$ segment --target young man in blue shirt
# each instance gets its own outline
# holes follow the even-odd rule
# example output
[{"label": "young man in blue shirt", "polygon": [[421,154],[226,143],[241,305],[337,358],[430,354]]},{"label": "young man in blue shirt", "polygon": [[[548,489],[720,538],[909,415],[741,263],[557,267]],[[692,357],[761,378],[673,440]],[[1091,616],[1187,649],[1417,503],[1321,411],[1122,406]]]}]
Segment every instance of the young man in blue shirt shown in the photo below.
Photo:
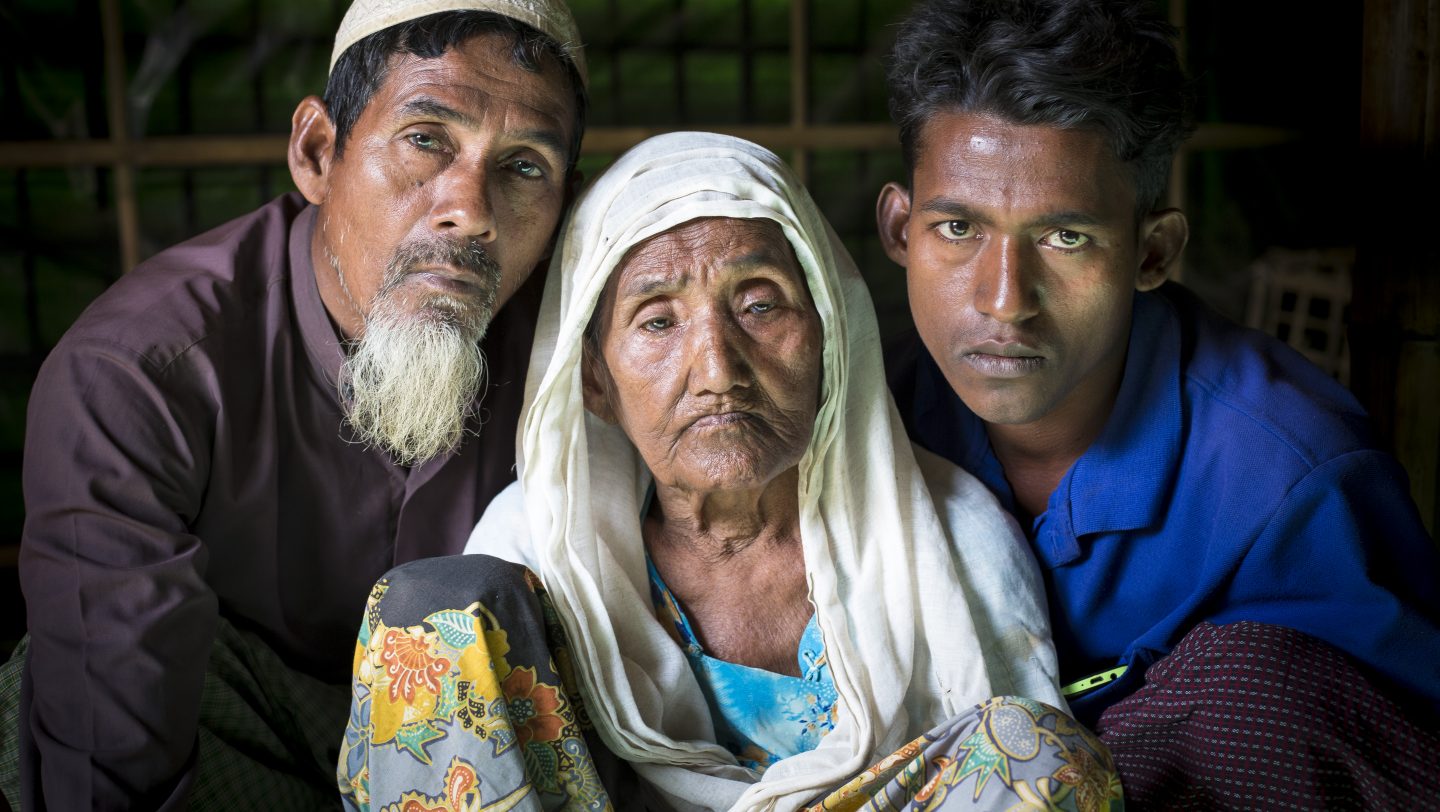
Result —
[{"label": "young man in blue shirt", "polygon": [[[1361,407],[1345,390],[1284,345],[1220,319],[1165,276],[1189,237],[1183,213],[1159,207],[1174,152],[1191,131],[1186,82],[1171,43],[1173,31],[1144,0],[932,0],[918,5],[899,33],[890,69],[891,107],[911,174],[909,187],[887,184],[878,199],[878,224],[888,255],[905,269],[919,339],[891,353],[891,385],[912,437],[980,477],[1021,521],[1045,576],[1062,678],[1093,686],[1070,699],[1077,718],[1097,726],[1116,754],[1131,798],[1174,801],[1179,790],[1193,799],[1332,798],[1338,780],[1366,801],[1395,799],[1356,789],[1374,769],[1362,759],[1334,780],[1315,758],[1267,739],[1255,747],[1211,732],[1231,725],[1238,680],[1261,679],[1271,688],[1261,704],[1315,736],[1366,737],[1393,747],[1417,733],[1406,720],[1375,734],[1313,720],[1337,693],[1383,704],[1383,719],[1440,708],[1440,561],[1409,497],[1405,474],[1391,456],[1377,449]],[[1240,767],[1269,759],[1275,775],[1291,768],[1309,776],[1241,789],[1227,777],[1202,776],[1193,759],[1197,741],[1213,764]],[[1377,781],[1401,786],[1412,776],[1400,764]]]}]

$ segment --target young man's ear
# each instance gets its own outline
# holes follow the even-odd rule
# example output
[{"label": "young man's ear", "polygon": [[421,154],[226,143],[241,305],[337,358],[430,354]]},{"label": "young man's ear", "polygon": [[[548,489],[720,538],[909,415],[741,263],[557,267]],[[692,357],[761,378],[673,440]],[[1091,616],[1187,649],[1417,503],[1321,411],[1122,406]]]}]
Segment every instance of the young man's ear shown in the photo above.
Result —
[{"label": "young man's ear", "polygon": [[328,193],[329,171],[333,162],[336,143],[336,132],[325,105],[319,97],[312,95],[301,100],[292,117],[292,125],[287,154],[289,168],[296,187],[310,203],[317,205],[324,203]]},{"label": "young man's ear", "polygon": [[611,406],[609,392],[611,387],[608,372],[603,363],[591,350],[588,341],[582,349],[581,370],[583,404],[586,410],[603,421],[612,424],[617,422]]},{"label": "young man's ear", "polygon": [[1143,291],[1153,290],[1162,284],[1188,241],[1188,223],[1184,215],[1177,209],[1166,209],[1149,214],[1141,223],[1140,264],[1136,285],[1137,289]]},{"label": "young man's ear", "polygon": [[895,182],[889,182],[882,188],[877,203],[876,215],[879,234],[885,252],[890,259],[903,268],[908,267],[908,222],[910,217],[911,197],[909,190]]}]

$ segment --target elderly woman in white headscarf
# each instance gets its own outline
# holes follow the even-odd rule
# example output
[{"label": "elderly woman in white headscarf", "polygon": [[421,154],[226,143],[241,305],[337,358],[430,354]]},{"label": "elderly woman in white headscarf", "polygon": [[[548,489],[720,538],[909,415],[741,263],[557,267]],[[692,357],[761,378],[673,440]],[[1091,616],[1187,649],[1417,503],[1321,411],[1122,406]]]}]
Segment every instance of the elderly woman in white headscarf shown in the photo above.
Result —
[{"label": "elderly woman in white headscarf", "polygon": [[1062,707],[1038,571],[1013,522],[974,478],[910,444],[885,388],[875,316],[861,276],[803,188],[773,153],[719,134],[680,133],[650,139],[625,155],[582,195],[556,249],[533,349],[518,445],[519,481],[494,501],[471,538],[466,557],[407,564],[376,586],[357,647],[354,704],[339,771],[342,790],[355,807],[409,801],[507,809],[529,797],[545,808],[799,809],[897,808],[920,796],[1000,809],[1021,802],[1101,809],[1120,796],[1104,746],[1050,704]]}]

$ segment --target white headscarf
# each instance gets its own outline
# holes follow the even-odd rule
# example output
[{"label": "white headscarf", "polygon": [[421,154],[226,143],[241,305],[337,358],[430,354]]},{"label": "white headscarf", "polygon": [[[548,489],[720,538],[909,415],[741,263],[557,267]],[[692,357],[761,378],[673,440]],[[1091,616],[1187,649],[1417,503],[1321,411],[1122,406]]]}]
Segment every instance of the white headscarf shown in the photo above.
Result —
[{"label": "white headscarf", "polygon": [[[525,562],[541,575],[570,637],[573,660],[590,716],[607,745],[680,809],[795,809],[936,724],[991,695],[991,687],[951,545],[885,385],[873,303],[854,264],[802,186],[775,154],[748,142],[717,134],[677,133],[651,138],[625,154],[582,195],[565,229],[550,269],[526,386],[526,405],[518,437],[521,507],[493,505],[472,537],[470,549]],[[641,530],[641,513],[651,474],[623,431],[584,412],[581,391],[582,337],[605,284],[630,246],[700,217],[763,218],[779,224],[798,257],[824,330],[822,396],[810,443],[799,465],[800,531],[811,593],[838,695],[835,726],[815,750],[778,761],[759,780],[716,741],[708,707],[684,654],[657,620],[651,601]],[[951,533],[985,533],[1011,544],[1010,527],[988,495],[947,522]],[[1007,584],[1039,585],[1026,575]]]}]

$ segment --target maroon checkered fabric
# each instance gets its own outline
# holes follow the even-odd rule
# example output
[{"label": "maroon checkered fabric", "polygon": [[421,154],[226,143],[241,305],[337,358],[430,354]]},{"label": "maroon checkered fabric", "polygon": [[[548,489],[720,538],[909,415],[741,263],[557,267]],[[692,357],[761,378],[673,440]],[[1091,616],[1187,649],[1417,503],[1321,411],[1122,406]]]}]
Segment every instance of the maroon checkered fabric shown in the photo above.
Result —
[{"label": "maroon checkered fabric", "polygon": [[1378,692],[1347,657],[1313,637],[1286,628],[1248,622],[1218,626],[1203,623],[1188,633],[1170,654],[1149,668],[1142,688],[1104,713],[1096,728],[1114,755],[1129,809],[1440,809],[1440,738]]}]

